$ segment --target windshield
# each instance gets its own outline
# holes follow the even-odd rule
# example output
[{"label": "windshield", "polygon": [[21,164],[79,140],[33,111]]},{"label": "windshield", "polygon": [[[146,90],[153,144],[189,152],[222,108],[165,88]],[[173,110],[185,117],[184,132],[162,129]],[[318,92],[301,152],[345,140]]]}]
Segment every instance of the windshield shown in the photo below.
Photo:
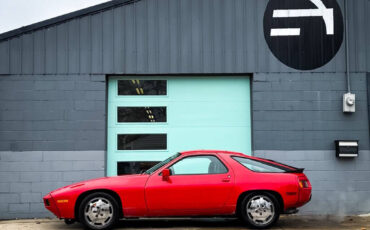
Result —
[{"label": "windshield", "polygon": [[279,165],[266,162],[257,160],[255,159],[250,159],[242,157],[231,157],[235,160],[247,168],[255,172],[269,172],[273,173],[288,172],[293,172],[296,168],[285,165]]},{"label": "windshield", "polygon": [[143,173],[147,174],[151,174],[160,168],[174,159],[181,155],[182,154],[178,153],[174,155],[161,162],[160,162],[152,167]]}]

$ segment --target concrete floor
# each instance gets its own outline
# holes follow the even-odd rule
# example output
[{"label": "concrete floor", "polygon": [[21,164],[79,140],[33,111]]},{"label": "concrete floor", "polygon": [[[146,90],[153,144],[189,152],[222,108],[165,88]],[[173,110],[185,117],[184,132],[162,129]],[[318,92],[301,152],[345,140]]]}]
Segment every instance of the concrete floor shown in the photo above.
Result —
[{"label": "concrete floor", "polygon": [[[195,230],[227,229],[232,230],[243,229],[243,230],[247,229],[239,220],[233,219],[210,218],[210,219],[203,218],[199,219],[155,219],[129,220],[121,221],[115,229],[136,230],[141,229],[145,230],[150,229],[158,229]],[[272,229],[286,230],[295,229],[307,230],[314,229],[327,230],[331,229],[362,230],[370,230],[370,217],[334,217],[312,216],[282,216],[277,224]],[[83,229],[82,225],[78,223],[69,226],[65,225],[63,221],[55,219],[33,219],[29,220],[16,220],[0,221],[0,230],[51,230],[55,229],[62,230],[66,230]]]}]

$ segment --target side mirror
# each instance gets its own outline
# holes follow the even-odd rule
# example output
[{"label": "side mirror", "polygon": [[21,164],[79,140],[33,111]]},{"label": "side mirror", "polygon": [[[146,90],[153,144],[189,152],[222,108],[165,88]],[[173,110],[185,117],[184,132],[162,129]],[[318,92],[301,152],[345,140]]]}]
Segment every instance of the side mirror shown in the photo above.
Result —
[{"label": "side mirror", "polygon": [[168,181],[169,179],[169,175],[170,177],[171,173],[170,169],[164,169],[162,172],[162,180],[164,181]]}]

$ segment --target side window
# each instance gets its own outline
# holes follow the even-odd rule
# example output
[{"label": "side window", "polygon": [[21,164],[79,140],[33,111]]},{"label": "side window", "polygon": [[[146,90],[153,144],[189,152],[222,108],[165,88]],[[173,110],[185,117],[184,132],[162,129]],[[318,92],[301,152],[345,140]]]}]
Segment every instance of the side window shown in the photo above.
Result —
[{"label": "side window", "polygon": [[227,173],[228,170],[218,158],[214,156],[195,156],[191,157],[187,157],[181,160],[170,167],[170,169],[172,173],[172,175],[178,175],[211,174],[220,174]]}]

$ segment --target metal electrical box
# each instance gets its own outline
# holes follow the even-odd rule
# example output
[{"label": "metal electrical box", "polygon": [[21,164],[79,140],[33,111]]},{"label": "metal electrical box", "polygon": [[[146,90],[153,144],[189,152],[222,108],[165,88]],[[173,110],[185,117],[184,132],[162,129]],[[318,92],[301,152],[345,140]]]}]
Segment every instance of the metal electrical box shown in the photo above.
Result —
[{"label": "metal electrical box", "polygon": [[348,113],[354,113],[355,111],[355,94],[348,93],[343,95],[343,112]]},{"label": "metal electrical box", "polygon": [[357,140],[337,140],[335,141],[336,151],[336,156],[340,158],[357,157],[358,157],[358,145],[359,141]]}]

